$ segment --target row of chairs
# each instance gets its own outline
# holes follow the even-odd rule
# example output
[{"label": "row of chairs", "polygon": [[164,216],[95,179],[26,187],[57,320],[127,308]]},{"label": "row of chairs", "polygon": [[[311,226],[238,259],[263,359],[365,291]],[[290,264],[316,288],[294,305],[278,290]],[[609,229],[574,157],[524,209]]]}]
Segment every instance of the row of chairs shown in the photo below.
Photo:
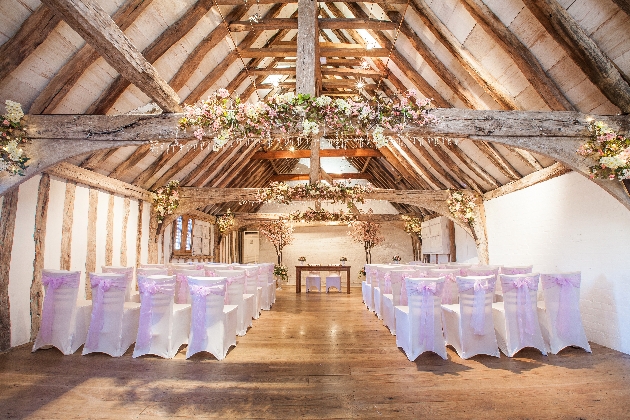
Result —
[{"label": "row of chairs", "polygon": [[[396,337],[397,343],[412,361],[424,351],[433,351],[446,359],[445,345],[453,346],[461,358],[468,358],[480,353],[499,356],[499,349],[510,358],[524,347],[537,347],[544,355],[548,352],[555,354],[567,346],[576,346],[591,351],[583,329],[579,307],[580,273],[538,274],[531,273],[531,267],[467,267],[454,274],[455,290],[448,290],[452,283],[442,270],[454,270],[455,268],[422,267],[414,272],[415,265],[401,266],[382,266],[366,267],[366,273],[372,271],[371,283],[362,286],[373,294],[364,293],[364,300],[369,309],[373,310],[381,304],[383,322]],[[500,272],[529,271],[521,274],[507,274]],[[486,275],[476,275],[476,271],[488,270]],[[497,284],[502,292],[495,295]],[[537,292],[542,283],[542,294]]]},{"label": "row of chairs", "polygon": [[[80,272],[44,270],[42,276],[45,292],[41,326],[32,350],[54,346],[65,354],[72,354],[83,344],[83,354],[102,352],[118,358],[135,342],[133,358],[149,353],[170,359],[175,356],[183,344],[188,344],[186,358],[200,351],[207,351],[220,360],[224,358],[229,348],[236,344],[236,336],[245,334],[252,325],[252,318],[258,318],[261,309],[269,309],[275,300],[275,289],[273,281],[273,264],[223,266],[216,264],[209,270],[195,270],[182,278],[179,267],[154,266],[138,268],[137,275],[139,294],[129,293],[133,271],[123,267],[116,267],[120,272],[109,272],[111,267],[104,267],[103,273],[89,273],[92,290],[92,301],[79,297]],[[246,293],[247,283],[253,284],[257,294]],[[270,307],[262,308],[263,296],[267,297]],[[265,280],[264,286],[257,286],[260,277]]]}]

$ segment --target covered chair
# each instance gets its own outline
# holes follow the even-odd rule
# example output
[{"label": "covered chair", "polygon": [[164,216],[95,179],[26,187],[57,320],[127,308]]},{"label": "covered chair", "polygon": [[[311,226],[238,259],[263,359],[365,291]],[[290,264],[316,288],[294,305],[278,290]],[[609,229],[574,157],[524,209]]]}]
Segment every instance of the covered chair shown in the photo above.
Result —
[{"label": "covered chair", "polygon": [[79,288],[81,276],[81,271],[49,270],[42,270],[42,283],[45,291],[40,326],[32,351],[42,348],[55,347],[66,355],[73,354],[86,340],[89,325],[92,303],[79,298]]},{"label": "covered chair", "polygon": [[374,311],[373,290],[373,283],[376,278],[378,274],[377,271],[377,264],[365,264],[366,279],[362,283],[362,288],[363,300],[369,310],[373,312]]},{"label": "covered chair", "polygon": [[136,268],[136,280],[140,277],[145,277],[155,275],[168,275],[168,271],[166,268],[152,267],[146,268],[138,267],[140,268]]},{"label": "covered chair", "polygon": [[503,302],[497,302],[493,304],[493,318],[499,347],[506,356],[511,357],[525,347],[532,347],[538,349],[543,355],[547,354],[537,314],[537,293],[540,274],[531,274],[510,275],[500,274],[503,292]]},{"label": "covered chair", "polygon": [[333,287],[337,288],[338,292],[341,292],[341,276],[340,271],[331,271],[333,272],[329,272],[325,278],[325,281],[326,293],[328,293],[330,288]]},{"label": "covered chair", "polygon": [[533,267],[533,265],[530,265],[526,266],[502,266],[499,271],[502,274],[512,275],[519,274],[525,274],[532,273]]},{"label": "covered chair", "polygon": [[442,304],[442,311],[444,323],[444,331],[447,345],[452,346],[461,358],[467,359],[478,354],[482,354],[499,357],[500,355],[494,328],[492,306],[496,278],[493,274],[488,276],[474,276],[464,277],[458,276],[456,280],[458,285],[459,299],[459,304]]},{"label": "covered chair", "polygon": [[388,273],[393,270],[400,269],[400,265],[377,265],[377,274],[376,281],[373,280],[373,291],[374,311],[379,319],[383,319],[382,308],[382,296],[384,292],[389,290],[391,282],[390,274]]},{"label": "covered chair", "polygon": [[462,273],[460,268],[434,268],[428,271],[428,277],[445,277],[445,282],[443,292],[442,300],[442,304],[454,304],[458,303],[458,288],[456,280],[456,277]]},{"label": "covered chair", "polygon": [[192,269],[183,269],[177,268],[173,270],[172,275],[175,275],[176,280],[176,284],[175,303],[180,304],[191,304],[190,298],[191,300],[190,294],[188,288],[187,278],[190,276],[204,276],[206,272],[202,269],[198,270]]},{"label": "covered chair", "polygon": [[133,358],[148,354],[152,354],[165,358],[174,358],[182,345],[187,343],[191,320],[191,304],[175,304],[174,300],[176,283],[175,276],[155,275],[156,276],[138,277],[138,283],[141,299],[140,317],[136,342],[133,354]]},{"label": "covered chair", "polygon": [[164,264],[141,264],[140,263],[139,268],[153,268],[168,269],[168,267]]},{"label": "covered chair", "polygon": [[273,277],[273,273],[275,264],[271,263],[265,263],[266,269],[259,270],[258,277],[258,287],[262,287],[262,294],[261,309],[266,310],[270,310],[275,300],[275,282]]},{"label": "covered chair", "polygon": [[[186,356],[188,358],[199,352],[205,351],[210,353],[220,360],[224,359],[230,347],[236,344],[236,324],[228,321],[229,310],[225,311],[225,300],[227,281],[226,277],[188,277],[189,287],[192,303],[192,318]],[[236,316],[235,306],[232,311]],[[232,315],[233,320],[237,318]]]},{"label": "covered chair", "polygon": [[581,318],[579,303],[581,272],[572,272],[570,273],[541,274],[541,280],[543,292],[543,302],[538,302],[538,315],[544,340],[547,348],[552,354],[556,354],[568,346],[577,346],[588,352],[592,352],[586,337]]},{"label": "covered chair", "polygon": [[251,301],[252,306],[250,310],[253,319],[258,319],[262,310],[262,301],[263,287],[258,286],[258,278],[260,275],[265,276],[265,273],[260,274],[261,266],[242,265],[237,267],[240,270],[244,270],[246,278],[245,285],[245,293],[253,295],[253,299]]},{"label": "covered chair", "polygon": [[127,287],[125,295],[125,301],[130,302],[134,302],[139,303],[139,294],[134,290],[133,283],[133,277],[134,267],[110,266],[102,266],[102,273],[115,273],[122,274],[126,275],[127,279]]},{"label": "covered chair", "polygon": [[92,314],[87,338],[82,353],[84,355],[95,352],[105,353],[113,357],[121,357],[136,340],[140,313],[140,303],[125,302],[126,291],[128,286],[128,273],[89,273],[92,290]]},{"label": "covered chair", "polygon": [[418,279],[406,278],[407,293],[409,302],[408,306],[396,306],[395,313],[397,330],[396,339],[397,346],[402,348],[410,361],[414,361],[422,353],[429,351],[436,353],[444,359],[447,359],[446,349],[442,326],[441,303],[444,282],[444,278],[422,278]]},{"label": "covered chair", "polygon": [[264,266],[266,271],[267,277],[267,281],[269,285],[270,283],[272,297],[271,301],[271,305],[275,304],[276,300],[276,280],[275,280],[273,272],[274,272],[275,264],[273,263],[263,263],[263,268]]},{"label": "covered chair", "polygon": [[502,291],[500,282],[499,277],[500,266],[473,266],[469,268],[461,270],[463,276],[483,276],[494,275],[496,279],[495,294],[494,301],[502,300]]},{"label": "covered chair", "polygon": [[312,287],[316,287],[319,293],[320,291],[321,293],[321,275],[320,271],[316,271],[312,270],[314,271],[309,271],[309,273],[306,277],[306,292],[309,293],[311,288]]},{"label": "covered chair", "polygon": [[383,318],[384,324],[389,328],[391,335],[396,335],[395,318],[394,306],[408,306],[401,304],[402,287],[405,287],[405,278],[414,277],[415,270],[411,269],[402,269],[400,270],[392,270],[390,273],[390,285],[388,285],[388,290],[383,294],[382,305]]},{"label": "covered chair", "polygon": [[245,293],[245,287],[246,277],[245,270],[215,270],[216,277],[224,277],[227,279],[226,288],[226,299],[225,303],[229,305],[237,305],[237,321],[236,334],[239,336],[244,336],[248,328],[252,326],[253,313],[252,312],[254,295]]}]

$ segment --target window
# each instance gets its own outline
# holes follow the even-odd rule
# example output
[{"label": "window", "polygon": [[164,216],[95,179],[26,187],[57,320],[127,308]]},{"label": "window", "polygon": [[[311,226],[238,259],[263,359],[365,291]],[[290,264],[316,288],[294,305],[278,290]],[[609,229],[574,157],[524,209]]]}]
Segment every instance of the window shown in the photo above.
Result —
[{"label": "window", "polygon": [[192,243],[193,219],[185,215],[184,216],[180,216],[175,220],[173,232],[173,255],[191,255],[192,251]]},{"label": "window", "polygon": [[192,219],[188,219],[187,229],[186,242],[186,251],[191,251],[192,247],[192,237],[193,223]]}]

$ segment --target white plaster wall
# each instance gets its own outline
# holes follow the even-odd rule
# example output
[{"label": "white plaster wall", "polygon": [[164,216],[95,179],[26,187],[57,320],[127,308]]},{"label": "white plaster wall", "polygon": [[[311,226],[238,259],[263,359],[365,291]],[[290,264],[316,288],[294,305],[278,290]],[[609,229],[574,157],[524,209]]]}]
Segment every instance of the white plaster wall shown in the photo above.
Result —
[{"label": "white plaster wall", "polygon": [[113,244],[112,251],[113,249],[112,262],[112,266],[120,266],[120,259],[122,244],[122,227],[124,215],[124,198],[120,196],[114,195],[114,205],[113,212],[114,210],[113,227]]},{"label": "white plaster wall", "polygon": [[71,262],[70,267],[71,271],[81,271],[81,281],[79,291],[79,297],[85,297],[85,288],[86,274],[85,276],[87,253],[87,246],[88,240],[87,236],[89,203],[89,188],[81,185],[77,185],[75,195],[71,243]]},{"label": "white plaster wall", "polygon": [[62,228],[65,193],[65,181],[61,180],[57,178],[51,177],[50,182],[49,198],[46,227],[44,259],[44,269],[60,269]]},{"label": "white plaster wall", "polygon": [[141,254],[140,263],[145,265],[148,261],[148,249],[149,237],[150,215],[150,206],[148,203],[144,203],[142,210],[142,222],[141,245],[140,250]]},{"label": "white plaster wall", "polygon": [[30,311],[30,288],[33,277],[33,264],[35,253],[35,247],[33,239],[38,190],[40,176],[35,176],[19,186],[17,210],[10,266],[8,291],[10,308],[11,336],[11,347],[30,341],[30,326],[31,322]]},{"label": "white plaster wall", "polygon": [[[363,244],[353,242],[348,233],[348,226],[319,226],[315,227],[303,226],[296,226],[294,232],[294,242],[283,249],[283,262],[289,269],[289,283],[295,284],[295,265],[299,264],[298,258],[303,255],[307,259],[306,263],[317,264],[340,264],[339,259],[342,255],[348,258],[347,265],[351,265],[351,283],[358,283],[358,271],[365,265],[365,255]],[[400,255],[403,261],[409,261],[413,259],[411,239],[401,228],[388,224],[382,224],[382,234],[385,238],[385,243],[372,249],[372,263],[389,263],[394,255]],[[260,262],[277,262],[274,246],[261,234],[260,243]],[[346,281],[343,274],[342,281]]]},{"label": "white plaster wall", "polygon": [[101,272],[101,267],[106,265],[106,252],[107,230],[107,222],[109,202],[109,194],[99,191],[98,194],[97,213],[96,230],[96,262],[95,266],[96,272]]},{"label": "white plaster wall", "polygon": [[486,210],[490,263],[507,265],[534,264],[534,271],[541,272],[570,271],[577,270],[582,271],[581,302],[582,316],[588,339],[594,342],[630,354],[630,212],[606,192],[585,178],[575,173],[570,173],[536,185],[486,202]]},{"label": "white plaster wall", "polygon": [[136,242],[138,231],[138,200],[130,200],[130,209],[125,241],[126,239],[127,246],[127,266],[136,266]]}]

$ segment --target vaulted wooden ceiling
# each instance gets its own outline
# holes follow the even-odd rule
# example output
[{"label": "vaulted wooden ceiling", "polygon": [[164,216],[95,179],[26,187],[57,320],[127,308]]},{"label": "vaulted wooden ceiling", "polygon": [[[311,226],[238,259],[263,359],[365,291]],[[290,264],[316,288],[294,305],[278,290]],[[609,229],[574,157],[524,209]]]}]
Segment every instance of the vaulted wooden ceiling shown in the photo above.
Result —
[{"label": "vaulted wooden ceiling", "polygon": [[[630,1],[624,0],[380,0],[371,3],[326,1],[318,2],[321,93],[333,96],[394,96],[413,88],[439,107],[516,110],[573,110],[603,114],[630,112]],[[177,111],[182,103],[193,103],[222,87],[252,102],[277,93],[295,90],[295,68],[298,0],[284,2],[231,0],[99,0],[4,0],[0,5],[0,98],[22,102],[25,112],[33,114],[110,114]],[[353,178],[364,178],[380,188],[437,190],[448,188],[470,189],[484,193],[554,164],[553,159],[492,143],[450,138],[446,139],[401,139],[377,150],[359,139],[347,139],[343,145],[332,142],[333,147],[347,149],[331,153],[345,157],[354,170]],[[303,179],[293,171],[309,145],[297,141],[276,143],[235,143],[216,151],[186,143],[157,150],[148,145],[117,148],[74,158],[70,163],[150,190],[176,178],[185,186],[232,187],[262,187],[274,180]],[[125,35],[127,41],[139,54],[128,53],[123,59],[110,56],[102,57],[96,44],[116,32],[106,26],[81,30],[81,18],[90,19],[94,3],[106,12]],[[216,215],[228,206],[239,211],[256,211],[257,206],[228,203],[222,206],[208,206],[203,210]],[[426,210],[397,204],[398,211],[428,214]],[[142,72],[127,67],[136,62]],[[343,176],[323,173],[323,178]]]}]

